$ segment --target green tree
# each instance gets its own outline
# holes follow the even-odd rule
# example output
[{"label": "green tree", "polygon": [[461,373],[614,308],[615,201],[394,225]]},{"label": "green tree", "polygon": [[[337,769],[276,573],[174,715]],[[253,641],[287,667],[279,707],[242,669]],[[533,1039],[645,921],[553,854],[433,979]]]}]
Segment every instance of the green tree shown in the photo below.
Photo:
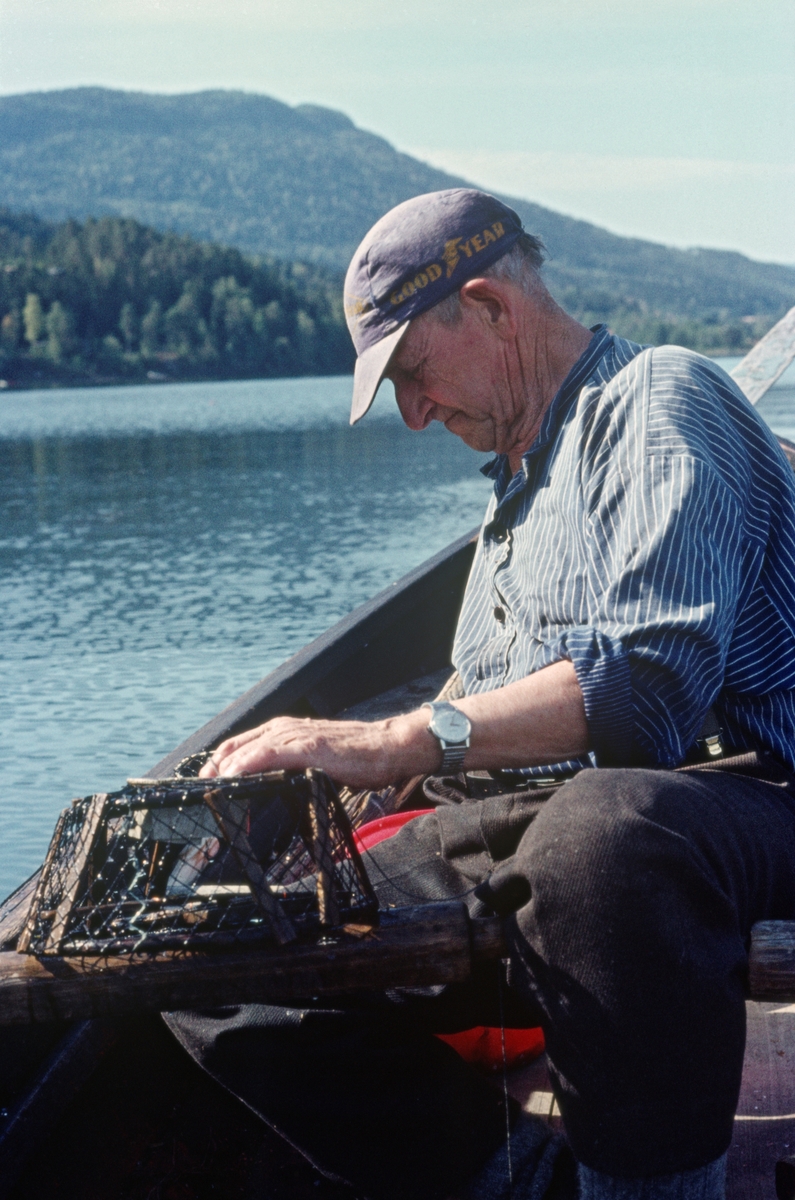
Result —
[{"label": "green tree", "polygon": [[126,302],[121,309],[119,318],[118,327],[123,337],[125,346],[128,352],[132,352],[137,342],[139,333],[138,316],[132,303]]},{"label": "green tree", "polygon": [[123,352],[122,344],[118,338],[112,334],[104,337],[101,346],[101,352],[100,356],[105,366],[112,368],[118,365],[118,361],[121,357]]},{"label": "green tree", "polygon": [[23,318],[25,337],[29,344],[33,347],[41,340],[44,330],[44,314],[39,296],[35,293],[28,293],[26,299],[23,311]]},{"label": "green tree", "polygon": [[12,351],[16,349],[19,343],[22,324],[20,313],[18,308],[14,308],[4,315],[0,324],[0,343],[4,349]]},{"label": "green tree", "polygon": [[258,343],[268,342],[263,321],[257,322],[258,311],[253,303],[249,289],[242,288],[233,276],[218,279],[212,289],[212,302],[210,314],[210,326],[214,342],[220,354],[227,358],[233,370],[246,370],[250,359],[257,357]]},{"label": "green tree", "polygon": [[162,307],[159,301],[155,299],[151,302],[141,323],[141,353],[145,356],[150,357],[157,353],[161,343],[162,335]]},{"label": "green tree", "polygon": [[316,323],[303,309],[299,309],[296,315],[296,327],[297,333],[296,337],[297,349],[300,360],[310,372],[315,367],[317,342]]},{"label": "green tree", "polygon": [[48,336],[47,341],[47,355],[53,362],[60,362],[72,350],[74,342],[74,321],[70,310],[57,299],[52,305],[46,317],[45,324]]},{"label": "green tree", "polygon": [[194,288],[190,282],[185,285],[183,291],[176,303],[165,313],[164,322],[168,349],[181,356],[190,357],[194,351],[202,350],[208,338],[208,332]]}]

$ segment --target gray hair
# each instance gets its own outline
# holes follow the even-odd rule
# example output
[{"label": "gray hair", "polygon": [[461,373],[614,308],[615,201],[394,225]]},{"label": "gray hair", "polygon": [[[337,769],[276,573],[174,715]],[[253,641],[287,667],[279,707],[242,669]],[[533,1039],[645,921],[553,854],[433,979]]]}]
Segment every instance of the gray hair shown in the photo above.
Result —
[{"label": "gray hair", "polygon": [[[514,284],[527,295],[536,295],[543,285],[539,273],[545,257],[545,248],[541,239],[524,232],[511,249],[488,268],[482,272],[482,277],[506,280]],[[461,308],[460,291],[456,291],[428,310],[428,315],[447,325],[456,324],[461,318]]]}]

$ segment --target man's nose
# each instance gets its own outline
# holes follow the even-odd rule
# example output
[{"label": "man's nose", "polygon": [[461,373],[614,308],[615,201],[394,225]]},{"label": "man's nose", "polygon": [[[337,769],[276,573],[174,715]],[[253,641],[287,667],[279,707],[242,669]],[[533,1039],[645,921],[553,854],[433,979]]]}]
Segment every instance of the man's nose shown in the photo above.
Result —
[{"label": "man's nose", "polygon": [[397,404],[403,421],[411,430],[418,431],[424,430],[433,420],[434,403],[417,384],[397,384],[395,388]]}]

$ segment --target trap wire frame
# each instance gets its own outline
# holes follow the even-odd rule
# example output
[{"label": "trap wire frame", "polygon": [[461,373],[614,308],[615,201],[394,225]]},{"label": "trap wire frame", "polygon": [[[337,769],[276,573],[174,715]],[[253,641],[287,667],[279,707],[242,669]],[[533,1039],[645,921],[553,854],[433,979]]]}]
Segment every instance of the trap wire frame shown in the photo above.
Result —
[{"label": "trap wire frame", "polygon": [[378,903],[356,845],[348,815],[331,780],[319,770],[199,779],[192,776],[198,764],[186,761],[181,775],[165,780],[131,780],[123,790],[80,798],[60,814],[17,948],[20,952],[41,955],[119,956],[191,949],[214,950],[239,949],[248,944],[287,944],[302,938],[316,938],[333,926],[377,919]]}]

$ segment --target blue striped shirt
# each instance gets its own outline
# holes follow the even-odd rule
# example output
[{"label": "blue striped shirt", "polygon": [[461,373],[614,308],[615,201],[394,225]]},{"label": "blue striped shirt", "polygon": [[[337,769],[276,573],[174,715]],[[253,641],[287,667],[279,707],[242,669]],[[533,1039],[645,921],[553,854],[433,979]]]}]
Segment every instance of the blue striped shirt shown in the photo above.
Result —
[{"label": "blue striped shirt", "polygon": [[556,767],[638,765],[671,767],[681,762],[699,734],[709,707],[714,706],[728,744],[739,749],[768,749],[795,769],[795,477],[772,433],[728,376],[711,360],[677,347],[641,348],[598,327],[587,350],[571,370],[546,413],[539,434],[513,477],[503,455],[481,469],[495,481],[458,624],[453,656],[467,694],[496,689],[564,658],[573,663],[585,702],[592,747],[589,757]]}]

